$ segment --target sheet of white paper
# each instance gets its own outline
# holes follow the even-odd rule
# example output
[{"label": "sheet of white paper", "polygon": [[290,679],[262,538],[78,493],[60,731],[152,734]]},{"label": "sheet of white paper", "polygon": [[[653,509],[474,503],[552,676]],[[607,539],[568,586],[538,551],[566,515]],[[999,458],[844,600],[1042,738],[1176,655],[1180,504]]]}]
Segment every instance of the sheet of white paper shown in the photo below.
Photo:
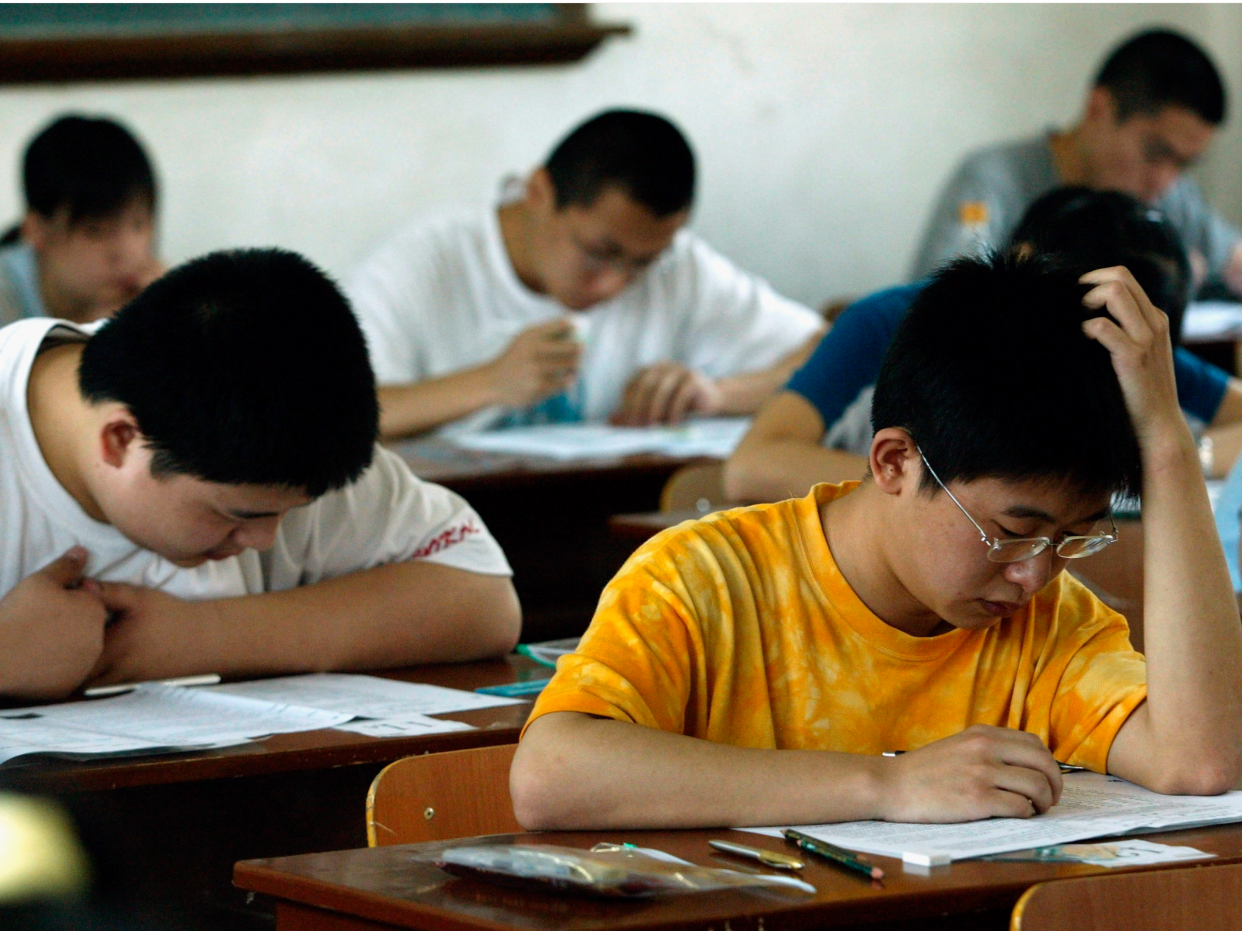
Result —
[{"label": "sheet of white paper", "polygon": [[12,718],[32,714],[40,716],[32,720],[97,734],[145,740],[154,745],[169,747],[220,745],[255,737],[333,727],[350,719],[353,715],[216,693],[208,689],[144,685],[127,694],[109,698],[13,710],[0,714],[16,724],[26,723]]},{"label": "sheet of white paper", "polygon": [[143,739],[121,737],[109,734],[99,734],[61,726],[40,718],[21,720],[0,719],[0,763],[19,756],[37,753],[51,753],[74,756],[111,754],[158,749],[157,745]]},{"label": "sheet of white paper", "polygon": [[1122,840],[1110,842],[1056,845],[988,857],[989,860],[1018,862],[1078,862],[1112,868],[1211,858],[1217,856],[1188,846],[1173,846],[1142,840]]},{"label": "sheet of white paper", "polygon": [[338,725],[335,729],[376,737],[405,737],[476,729],[471,725],[457,721],[440,719],[418,714],[406,714],[401,716],[381,719],[361,719]]},{"label": "sheet of white paper", "polygon": [[[1169,830],[1177,827],[1242,821],[1242,792],[1236,791],[1215,797],[1163,796],[1118,779],[1093,773],[1067,774],[1061,802],[1046,814],[1028,819],[992,819],[961,824],[913,824],[866,821],[798,827],[802,831],[820,839],[861,852],[900,858],[906,851],[939,851],[960,859],[1120,834]],[[780,836],[780,828],[751,828],[751,832]]]},{"label": "sheet of white paper", "polygon": [[1192,302],[1185,310],[1182,327],[1182,340],[1198,340],[1203,341],[1217,339],[1223,340],[1232,339],[1242,334],[1242,304],[1220,301]]},{"label": "sheet of white paper", "polygon": [[454,437],[453,442],[464,448],[479,451],[505,454],[543,456],[564,460],[615,457],[645,453],[662,453],[670,456],[727,458],[737,446],[749,425],[749,417],[696,419],[677,426],[643,427],[616,427],[605,424],[555,424],[501,429]]},{"label": "sheet of white paper", "polygon": [[277,702],[325,711],[345,713],[349,716],[380,719],[397,718],[411,714],[434,715],[521,703],[520,699],[493,696],[419,683],[412,683],[370,676],[334,673],[321,673],[241,682],[204,688],[199,691]]}]

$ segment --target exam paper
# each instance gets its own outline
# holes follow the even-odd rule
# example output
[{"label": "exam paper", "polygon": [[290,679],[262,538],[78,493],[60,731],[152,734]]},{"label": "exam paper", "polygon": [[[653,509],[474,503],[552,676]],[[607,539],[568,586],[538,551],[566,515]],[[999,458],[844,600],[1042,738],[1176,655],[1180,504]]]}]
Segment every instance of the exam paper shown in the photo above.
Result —
[{"label": "exam paper", "polygon": [[1209,301],[1191,303],[1186,309],[1183,320],[1181,337],[1183,341],[1192,341],[1230,340],[1242,335],[1242,305],[1234,302]]},{"label": "exam paper", "polygon": [[[1061,802],[1047,813],[1027,819],[1000,818],[957,824],[915,824],[866,821],[797,827],[802,831],[822,840],[860,852],[900,858],[904,852],[925,851],[944,852],[956,860],[1100,837],[1242,821],[1242,792],[1236,791],[1213,797],[1163,796],[1113,777],[1092,773],[1066,774]],[[753,832],[779,837],[781,828],[743,828]]]},{"label": "exam paper", "polygon": [[151,746],[180,747],[223,746],[256,737],[333,727],[350,719],[349,714],[214,693],[208,689],[144,684],[133,691],[116,697],[12,710],[0,712],[10,723],[22,725],[35,722],[95,734],[149,741]]},{"label": "exam paper", "polygon": [[435,718],[419,714],[414,713],[377,720],[371,719],[360,719],[336,726],[336,729],[373,737],[406,737],[477,729],[471,725],[457,721]]},{"label": "exam paper", "polygon": [[79,730],[34,718],[25,720],[0,719],[0,762],[31,754],[53,754],[65,756],[85,756],[162,749],[149,741]]},{"label": "exam paper", "polygon": [[453,437],[451,441],[463,448],[485,452],[521,455],[543,456],[564,460],[618,457],[646,453],[657,453],[681,457],[705,456],[724,459],[731,455],[749,426],[749,417],[695,419],[677,426],[623,427],[591,423],[554,424],[500,429]]},{"label": "exam paper", "polygon": [[435,715],[521,703],[520,699],[493,696],[421,683],[414,683],[363,675],[331,673],[272,678],[203,688],[197,691],[282,703],[292,706],[346,714],[344,720],[355,717],[382,719],[407,717],[412,714]]}]

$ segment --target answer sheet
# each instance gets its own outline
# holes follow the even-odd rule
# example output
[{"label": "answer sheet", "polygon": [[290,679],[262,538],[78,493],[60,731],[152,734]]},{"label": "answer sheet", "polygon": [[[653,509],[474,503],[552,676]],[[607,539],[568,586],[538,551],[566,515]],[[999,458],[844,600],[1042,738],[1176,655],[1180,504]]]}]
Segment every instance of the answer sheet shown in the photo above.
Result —
[{"label": "answer sheet", "polygon": [[471,725],[458,721],[441,719],[414,713],[398,716],[393,716],[380,719],[361,719],[338,725],[336,729],[378,738],[421,736],[430,734],[472,730],[476,729]]},{"label": "answer sheet", "polygon": [[[1000,818],[956,824],[916,824],[867,821],[795,827],[817,838],[855,851],[899,858],[906,852],[941,852],[957,860],[1101,837],[1242,821],[1242,791],[1211,797],[1160,795],[1117,778],[1093,773],[1075,773],[1064,776],[1064,790],[1060,803],[1045,814],[1026,819]],[[781,828],[742,828],[751,832],[780,837]]]},{"label": "answer sheet", "polygon": [[404,717],[411,714],[434,715],[521,703],[520,699],[493,696],[421,683],[414,683],[363,675],[332,673],[319,673],[240,682],[204,688],[200,691],[288,704],[305,708],[346,714],[345,720],[354,717],[383,719]]},{"label": "answer sheet", "polygon": [[452,437],[450,441],[464,448],[484,452],[520,455],[544,456],[562,460],[607,458],[649,453],[683,457],[704,456],[725,459],[732,453],[749,427],[750,419],[743,417],[695,419],[676,426],[616,427],[607,424],[585,423],[555,424],[498,429]]}]

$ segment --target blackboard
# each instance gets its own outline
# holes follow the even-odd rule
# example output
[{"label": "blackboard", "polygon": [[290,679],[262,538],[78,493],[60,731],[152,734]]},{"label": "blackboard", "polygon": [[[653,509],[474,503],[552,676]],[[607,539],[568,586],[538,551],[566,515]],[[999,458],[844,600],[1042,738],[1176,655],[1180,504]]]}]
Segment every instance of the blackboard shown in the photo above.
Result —
[{"label": "blackboard", "polygon": [[584,4],[529,3],[398,4],[294,3],[100,3],[0,4],[0,82],[20,82],[285,73],[390,68],[546,63],[579,60],[608,35],[629,32],[628,27],[592,24]]}]

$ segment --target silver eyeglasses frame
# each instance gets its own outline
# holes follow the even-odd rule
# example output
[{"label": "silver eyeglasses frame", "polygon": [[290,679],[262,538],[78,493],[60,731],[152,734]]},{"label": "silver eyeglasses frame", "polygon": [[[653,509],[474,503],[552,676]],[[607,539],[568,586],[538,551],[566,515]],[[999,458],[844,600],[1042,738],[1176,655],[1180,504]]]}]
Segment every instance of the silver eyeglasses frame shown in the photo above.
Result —
[{"label": "silver eyeglasses frame", "polygon": [[[1118,540],[1118,532],[1112,513],[1108,515],[1111,526],[1110,533],[1087,535],[1067,535],[1057,541],[1045,536],[1003,540],[997,537],[989,538],[986,532],[941,480],[917,444],[917,450],[924,465],[940,487],[979,532],[981,541],[989,547],[987,560],[998,563],[1020,562],[1036,557],[1050,547],[1055,547],[1056,556],[1065,559],[1077,559],[1096,554]],[[1068,544],[1075,544],[1083,546],[1082,551],[1063,554],[1062,549]],[[1005,550],[1024,553],[1020,555],[1009,556]]]}]

